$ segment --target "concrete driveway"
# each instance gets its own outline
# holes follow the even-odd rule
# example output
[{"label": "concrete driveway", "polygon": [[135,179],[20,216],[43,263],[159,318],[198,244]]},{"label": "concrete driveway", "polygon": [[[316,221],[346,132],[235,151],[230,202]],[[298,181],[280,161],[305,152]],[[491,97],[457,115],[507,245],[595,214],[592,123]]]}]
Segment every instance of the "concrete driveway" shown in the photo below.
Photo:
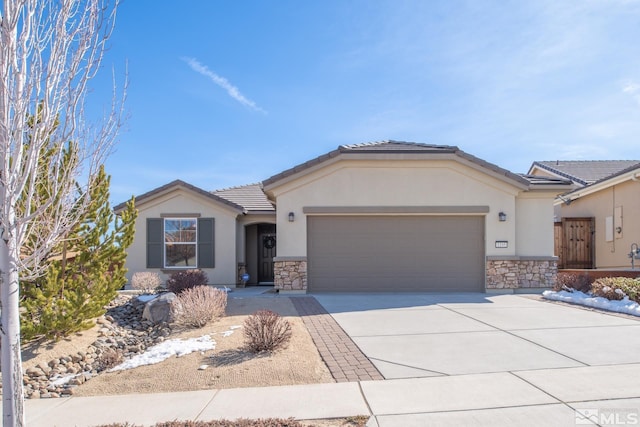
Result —
[{"label": "concrete driveway", "polygon": [[511,295],[461,294],[316,294],[316,298],[348,334],[387,379],[485,373],[631,363],[640,363],[640,320],[633,319],[536,300],[526,296]]},{"label": "concrete driveway", "polygon": [[640,413],[640,320],[537,300],[529,296],[473,294],[315,294],[318,300],[381,372],[388,381],[362,383],[362,388],[379,426],[441,425],[576,425],[575,409],[616,408],[620,411],[633,411],[632,418]]}]

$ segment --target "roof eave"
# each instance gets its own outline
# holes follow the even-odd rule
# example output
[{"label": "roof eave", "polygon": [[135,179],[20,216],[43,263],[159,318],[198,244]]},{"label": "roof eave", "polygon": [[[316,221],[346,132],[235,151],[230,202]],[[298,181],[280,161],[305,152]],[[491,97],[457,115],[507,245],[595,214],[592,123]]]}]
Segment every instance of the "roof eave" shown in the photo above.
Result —
[{"label": "roof eave", "polygon": [[389,150],[358,148],[356,151],[346,146],[342,145],[336,149],[324,155],[315,158],[271,177],[262,182],[263,188],[266,194],[272,199],[271,190],[284,181],[286,182],[294,178],[294,176],[302,172],[309,172],[324,163],[343,155],[347,156],[368,155],[396,155],[401,156],[409,154],[421,154],[441,156],[444,158],[455,159],[457,157],[466,161],[474,165],[479,169],[490,175],[507,182],[522,190],[527,190],[530,186],[530,182],[520,176],[489,162],[482,160],[463,151],[456,147],[443,146],[430,150],[422,148],[398,150],[389,149]]},{"label": "roof eave", "polygon": [[558,170],[536,161],[533,163],[528,172],[530,175],[536,167],[545,171],[561,178],[569,179],[573,182],[582,186],[585,186],[589,184],[588,182],[582,179],[575,176]]},{"label": "roof eave", "polygon": [[624,182],[629,181],[638,181],[640,184],[640,165],[635,165],[635,166],[613,176],[606,178],[584,187],[577,188],[562,195],[564,198],[557,203],[575,200]]},{"label": "roof eave", "polygon": [[[245,208],[211,193],[207,191],[181,180],[175,180],[169,183],[138,196],[134,196],[136,206],[141,205],[177,189],[184,189],[200,195],[233,210],[238,214],[245,213]],[[128,201],[116,205],[113,209],[116,214],[121,213],[126,207]]]}]

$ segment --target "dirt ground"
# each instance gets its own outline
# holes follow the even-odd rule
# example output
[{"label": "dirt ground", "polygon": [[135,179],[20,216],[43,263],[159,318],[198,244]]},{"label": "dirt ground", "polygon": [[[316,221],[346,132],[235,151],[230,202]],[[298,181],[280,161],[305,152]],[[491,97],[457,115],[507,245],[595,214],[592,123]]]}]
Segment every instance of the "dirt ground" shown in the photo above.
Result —
[{"label": "dirt ground", "polygon": [[[178,391],[301,384],[335,382],[318,353],[302,321],[288,298],[229,298],[226,316],[202,328],[177,331],[169,338],[191,338],[209,335],[216,343],[215,349],[204,352],[197,352],[180,357],[172,357],[158,364],[139,367],[131,370],[102,373],[74,390],[74,395],[81,396]],[[247,316],[257,310],[266,308],[278,313],[290,322],[292,329],[292,337],[287,347],[274,353],[254,354],[244,349],[242,328],[231,328],[242,326]],[[226,331],[233,331],[229,336],[223,336]],[[198,370],[203,365],[209,365],[205,370]]]},{"label": "dirt ground", "polygon": [[[244,298],[229,298],[226,312],[226,316],[199,329],[175,330],[169,339],[200,337],[208,334],[216,343],[215,349],[204,352],[197,352],[177,358],[172,357],[160,363],[124,371],[104,372],[74,389],[74,396],[86,396],[179,391],[320,383],[335,382],[319,354],[308,332],[289,298],[248,297]],[[243,325],[246,318],[252,313],[261,309],[269,309],[281,315],[291,323],[292,337],[287,347],[273,353],[253,354],[245,350],[242,328],[231,328]],[[94,342],[98,335],[96,327],[55,343],[50,342],[33,344],[23,349],[23,365],[25,369],[61,356],[81,351]],[[369,417],[355,416],[349,418],[300,421],[305,425],[321,427],[354,426],[363,426]],[[209,365],[206,369],[200,370],[201,365]],[[225,337],[225,333],[230,331],[234,332]]]}]

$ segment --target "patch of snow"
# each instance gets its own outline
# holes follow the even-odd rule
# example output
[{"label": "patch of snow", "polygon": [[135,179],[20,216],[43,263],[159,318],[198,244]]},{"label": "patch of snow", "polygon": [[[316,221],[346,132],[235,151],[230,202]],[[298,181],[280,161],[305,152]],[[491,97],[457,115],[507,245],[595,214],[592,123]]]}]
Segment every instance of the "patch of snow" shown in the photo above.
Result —
[{"label": "patch of snow", "polygon": [[640,316],[640,304],[629,300],[626,295],[622,300],[611,300],[601,297],[594,296],[578,291],[569,292],[564,290],[557,292],[548,290],[543,292],[543,297],[550,300],[562,301],[605,310],[637,316]]},{"label": "patch of snow", "polygon": [[154,299],[157,297],[158,297],[158,295],[152,294],[147,294],[143,295],[140,295],[136,298],[140,301],[145,303]]},{"label": "patch of snow", "polygon": [[187,354],[198,351],[203,351],[215,349],[216,342],[208,335],[197,338],[193,338],[185,340],[179,339],[168,340],[149,348],[145,353],[139,354],[124,362],[110,369],[109,372],[131,369],[141,366],[159,363],[173,356],[180,357]]},{"label": "patch of snow", "polygon": [[241,325],[233,325],[232,327],[231,325],[229,329],[232,330],[238,329],[242,327]]},{"label": "patch of snow", "polygon": [[233,330],[230,330],[226,331],[222,333],[223,337],[228,337],[234,333],[234,331]]},{"label": "patch of snow", "polygon": [[66,384],[71,380],[81,374],[71,374],[69,375],[64,376],[54,379],[56,380],[51,381],[51,385],[57,386],[61,386]]}]

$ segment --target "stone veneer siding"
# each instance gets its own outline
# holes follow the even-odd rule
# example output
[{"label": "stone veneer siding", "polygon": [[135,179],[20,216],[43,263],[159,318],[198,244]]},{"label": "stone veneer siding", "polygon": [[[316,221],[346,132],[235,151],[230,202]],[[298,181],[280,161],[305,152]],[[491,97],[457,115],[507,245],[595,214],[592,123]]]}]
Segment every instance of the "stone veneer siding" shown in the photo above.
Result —
[{"label": "stone veneer siding", "polygon": [[528,288],[550,288],[555,285],[557,276],[557,258],[544,258],[540,259],[521,257],[513,257],[515,258],[487,259],[486,266],[486,289],[505,289]]},{"label": "stone veneer siding", "polygon": [[307,291],[307,263],[306,258],[283,257],[279,258],[277,256],[274,260],[274,288],[278,290],[289,291]]}]

